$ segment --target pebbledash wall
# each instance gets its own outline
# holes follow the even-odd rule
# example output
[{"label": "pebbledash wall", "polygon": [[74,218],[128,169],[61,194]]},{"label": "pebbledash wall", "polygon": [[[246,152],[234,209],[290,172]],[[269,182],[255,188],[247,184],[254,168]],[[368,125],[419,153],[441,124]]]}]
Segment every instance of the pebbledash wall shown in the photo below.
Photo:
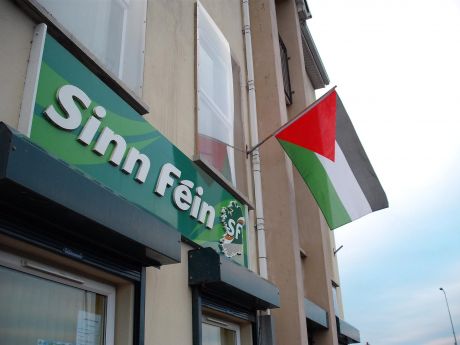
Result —
[{"label": "pebbledash wall", "polygon": [[[262,180],[267,250],[257,247],[256,220],[251,158],[244,154],[250,142],[249,90],[256,88],[258,128],[261,139],[314,100],[314,89],[326,86],[328,80],[305,23],[308,5],[302,0],[200,0],[118,0],[90,2],[76,0],[62,4],[48,0],[4,0],[0,5],[0,344],[78,345],[101,344],[331,344],[359,342],[359,331],[344,322],[333,237],[312,198],[277,143],[270,141],[261,148]],[[285,92],[281,37],[288,52],[292,95]],[[268,257],[268,281],[259,276],[259,258]],[[248,80],[247,56],[253,56],[255,80]],[[245,47],[245,34],[252,34],[252,50]],[[244,21],[244,6],[251,11]]]}]

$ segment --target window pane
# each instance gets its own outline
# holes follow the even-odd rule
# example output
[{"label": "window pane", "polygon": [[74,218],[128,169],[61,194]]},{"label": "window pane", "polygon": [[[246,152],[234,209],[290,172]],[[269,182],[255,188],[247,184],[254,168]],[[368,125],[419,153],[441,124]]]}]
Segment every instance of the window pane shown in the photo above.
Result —
[{"label": "window pane", "polygon": [[339,312],[338,304],[337,289],[335,286],[332,286],[333,303],[335,314],[336,315],[340,315]]},{"label": "window pane", "polygon": [[142,82],[143,58],[143,35],[145,16],[145,0],[139,0],[46,0],[37,0],[41,5],[47,9],[56,19],[61,24],[104,64],[107,68],[126,83],[135,92],[140,93]]},{"label": "window pane", "polygon": [[229,44],[217,26],[203,7],[198,5],[198,35],[197,39],[198,55],[198,130],[198,150],[200,159],[218,171],[236,187],[246,194],[247,190],[246,169],[245,144],[241,108],[241,80],[239,65],[232,59]]},{"label": "window pane", "polygon": [[202,345],[236,345],[236,331],[224,328],[204,323],[202,325]]},{"label": "window pane", "polygon": [[37,277],[0,266],[0,344],[6,345],[101,345],[105,344],[106,297],[101,295]]},{"label": "window pane", "polygon": [[228,43],[212,20],[200,5],[198,8],[198,80],[199,104],[200,112],[198,128],[200,134],[219,142],[224,145],[233,145],[233,87],[230,50]]}]

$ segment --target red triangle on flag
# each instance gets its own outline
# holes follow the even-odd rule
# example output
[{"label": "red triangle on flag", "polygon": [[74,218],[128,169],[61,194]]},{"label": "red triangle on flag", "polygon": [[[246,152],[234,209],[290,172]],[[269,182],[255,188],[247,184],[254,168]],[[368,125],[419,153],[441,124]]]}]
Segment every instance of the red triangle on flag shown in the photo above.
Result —
[{"label": "red triangle on flag", "polygon": [[336,121],[336,107],[337,95],[335,90],[327,95],[314,106],[308,109],[289,125],[285,128],[275,135],[276,138],[282,140],[295,144],[317,153],[333,161],[335,160]]}]

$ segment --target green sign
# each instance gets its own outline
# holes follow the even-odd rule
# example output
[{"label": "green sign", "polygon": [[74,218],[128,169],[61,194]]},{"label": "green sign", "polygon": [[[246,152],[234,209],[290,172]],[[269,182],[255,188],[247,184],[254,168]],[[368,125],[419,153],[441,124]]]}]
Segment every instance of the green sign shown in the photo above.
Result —
[{"label": "green sign", "polygon": [[247,207],[221,186],[171,143],[126,102],[53,38],[47,34],[42,58],[30,137],[37,144],[53,155],[109,189],[178,229],[185,237],[202,246],[211,247],[247,267]]}]

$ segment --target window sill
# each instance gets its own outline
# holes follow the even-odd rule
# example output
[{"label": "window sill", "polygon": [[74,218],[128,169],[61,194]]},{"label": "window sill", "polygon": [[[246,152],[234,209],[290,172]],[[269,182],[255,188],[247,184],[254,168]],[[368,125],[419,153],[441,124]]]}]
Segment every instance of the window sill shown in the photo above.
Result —
[{"label": "window sill", "polygon": [[238,190],[216,169],[212,167],[202,160],[199,154],[193,157],[193,161],[200,167],[204,170],[216,181],[225,189],[236,198],[241,202],[248,205],[249,210],[254,210],[254,206],[247,196]]}]

